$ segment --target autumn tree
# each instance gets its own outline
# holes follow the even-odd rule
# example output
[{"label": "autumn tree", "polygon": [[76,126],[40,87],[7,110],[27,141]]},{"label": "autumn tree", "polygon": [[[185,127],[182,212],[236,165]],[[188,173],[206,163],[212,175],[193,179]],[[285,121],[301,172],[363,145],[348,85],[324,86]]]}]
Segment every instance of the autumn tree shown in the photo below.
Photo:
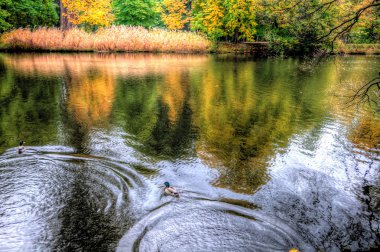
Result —
[{"label": "autumn tree", "polygon": [[259,24],[258,35],[259,39],[271,42],[275,50],[281,51],[286,50],[301,52],[313,51],[322,44],[318,42],[318,38],[324,34],[336,23],[339,18],[339,12],[336,6],[322,5],[326,0],[277,0],[267,1],[261,0],[262,9],[257,14],[257,20]]},{"label": "autumn tree", "polygon": [[193,5],[194,5],[193,9],[194,17],[192,21],[192,28],[206,33],[210,38],[215,39],[222,37],[226,37],[236,42],[240,40],[253,41],[256,28],[255,14],[257,5],[255,0],[196,0]]},{"label": "autumn tree", "polygon": [[59,0],[59,5],[60,9],[59,13],[60,23],[60,28],[63,30],[65,30],[73,27],[74,26],[70,21],[67,14],[67,8],[63,5],[62,0]]},{"label": "autumn tree", "polygon": [[113,0],[113,10],[115,17],[115,23],[120,24],[136,26],[151,27],[157,25],[159,22],[159,13],[155,10],[157,10],[157,2],[153,0]]},{"label": "autumn tree", "polygon": [[225,17],[225,26],[228,35],[232,37],[235,42],[241,39],[248,41],[254,41],[254,35],[256,32],[256,24],[255,17],[256,9],[257,3],[256,5],[256,0],[226,0],[225,3],[226,9],[225,7],[226,12]]},{"label": "autumn tree", "polygon": [[111,5],[111,0],[62,0],[62,5],[67,11],[64,15],[68,18],[69,22],[75,25],[81,25],[88,29],[92,30],[98,27],[105,26],[109,26],[112,22],[114,17],[113,17]]},{"label": "autumn tree", "polygon": [[331,45],[333,41],[349,34],[354,26],[360,21],[365,19],[372,10],[376,15],[372,19],[368,19],[367,27],[372,27],[374,32],[376,25],[372,26],[370,23],[375,24],[379,12],[380,0],[366,0],[362,1],[342,0],[260,0],[261,10],[257,13],[258,29],[257,37],[264,40],[269,41],[274,45],[300,52],[314,51],[315,49],[327,45]]},{"label": "autumn tree", "polygon": [[225,9],[223,5],[223,0],[208,0],[210,1],[202,0],[197,0],[193,2],[193,18],[191,24],[192,29],[201,31],[207,34],[211,39],[217,39],[221,37],[226,35],[226,32],[224,28],[224,24],[223,20],[225,15]]},{"label": "autumn tree", "polygon": [[176,30],[183,29],[185,26],[190,20],[190,12],[187,0],[163,0],[161,5],[158,8],[158,10],[161,14],[161,18],[166,27],[171,30]]},{"label": "autumn tree", "polygon": [[351,43],[376,43],[380,41],[380,7],[378,8],[372,8],[367,11],[364,14],[353,28],[349,33],[343,34],[341,38],[346,42]]}]

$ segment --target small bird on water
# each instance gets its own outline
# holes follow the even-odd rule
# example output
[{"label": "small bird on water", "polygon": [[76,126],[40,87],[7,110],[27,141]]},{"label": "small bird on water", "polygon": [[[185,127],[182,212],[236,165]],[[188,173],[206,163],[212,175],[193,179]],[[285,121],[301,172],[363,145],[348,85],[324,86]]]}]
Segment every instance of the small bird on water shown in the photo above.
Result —
[{"label": "small bird on water", "polygon": [[21,154],[25,151],[24,141],[22,140],[20,140],[18,148],[18,153]]},{"label": "small bird on water", "polygon": [[164,194],[167,195],[178,197],[179,197],[179,193],[177,191],[174,187],[170,186],[170,183],[169,182],[165,182],[164,185],[165,185]]}]

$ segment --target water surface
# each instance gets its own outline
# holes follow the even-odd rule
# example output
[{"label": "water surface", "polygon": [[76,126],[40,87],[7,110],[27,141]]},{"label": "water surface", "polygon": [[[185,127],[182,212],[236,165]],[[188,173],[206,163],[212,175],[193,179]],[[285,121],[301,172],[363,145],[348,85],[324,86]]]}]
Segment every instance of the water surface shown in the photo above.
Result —
[{"label": "water surface", "polygon": [[[380,57],[335,57],[321,60],[285,59],[257,59],[200,55],[105,54],[0,54],[0,230],[0,250],[9,251],[62,250],[151,251],[286,251],[294,247],[302,251],[366,250],[380,245],[379,215],[380,207],[380,119],[373,109],[346,105],[347,98],[356,88],[377,75]],[[180,198],[162,196],[164,181],[169,181],[182,193]],[[26,141],[26,151],[21,155],[16,152],[19,139]]]}]

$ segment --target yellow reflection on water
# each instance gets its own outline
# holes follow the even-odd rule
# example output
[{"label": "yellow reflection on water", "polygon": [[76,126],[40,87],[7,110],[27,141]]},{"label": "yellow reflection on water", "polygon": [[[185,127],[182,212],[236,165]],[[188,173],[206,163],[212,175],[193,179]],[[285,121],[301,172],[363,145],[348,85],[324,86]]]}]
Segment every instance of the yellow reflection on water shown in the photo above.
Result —
[{"label": "yellow reflection on water", "polygon": [[[378,75],[377,71],[373,72],[373,74],[368,74],[367,69],[374,67],[376,70],[376,64],[370,63],[376,58],[369,57],[353,64],[349,59],[344,58],[335,60],[335,64],[340,68],[339,74],[341,78],[336,80],[337,85],[331,86],[331,91],[332,95],[329,104],[332,111],[335,115],[339,115],[339,120],[348,126],[348,139],[354,144],[356,148],[371,152],[378,153],[380,148],[380,118],[375,106],[366,102],[361,102],[360,99],[353,99],[355,93],[365,84]],[[371,96],[371,92],[377,92],[376,88],[367,92]]]},{"label": "yellow reflection on water", "polygon": [[78,123],[89,126],[98,124],[103,122],[107,122],[113,105],[115,88],[115,81],[113,76],[109,76],[106,72],[96,71],[96,73],[92,74],[83,71],[81,75],[73,75],[67,82],[67,109],[73,116]]},{"label": "yellow reflection on water", "polygon": [[350,132],[349,137],[350,141],[358,147],[366,150],[375,149],[375,148],[380,149],[380,118],[376,117],[373,112],[368,111],[362,115],[357,122],[353,126]]},{"label": "yellow reflection on water", "polygon": [[[231,61],[219,62],[203,55],[101,54],[37,54],[35,55],[2,55],[4,65],[23,74],[35,74],[62,77],[65,89],[67,111],[78,124],[89,126],[99,126],[110,121],[113,109],[125,114],[117,118],[127,124],[126,131],[130,130],[142,145],[150,141],[151,148],[157,148],[147,154],[160,157],[172,154],[160,153],[166,150],[176,151],[178,146],[194,146],[197,156],[208,165],[219,170],[220,176],[213,184],[239,192],[252,193],[267,181],[267,170],[271,160],[281,151],[285,151],[294,134],[301,134],[322,126],[327,118],[341,116],[350,124],[354,111],[346,110],[341,114],[340,98],[328,98],[328,94],[341,90],[339,75],[352,76],[338,71],[333,62],[325,62],[323,66],[312,66],[302,65],[296,60],[277,60],[238,62]],[[359,116],[356,126],[349,136],[351,142],[367,148],[378,148],[380,136],[379,122],[369,115]],[[196,136],[189,132],[189,127],[196,132]],[[195,144],[186,145],[187,141]]]},{"label": "yellow reflection on water", "polygon": [[176,121],[183,108],[184,102],[187,95],[187,81],[182,77],[183,73],[176,71],[170,71],[164,76],[164,80],[162,86],[161,84],[161,89],[160,94],[161,92],[163,102],[167,105],[169,109],[168,114],[169,119],[172,123]]},{"label": "yellow reflection on water", "polygon": [[163,74],[166,80],[164,85],[161,90],[164,102],[169,106],[169,118],[174,121],[183,104],[184,96],[184,91],[182,90],[180,77],[177,72],[172,70],[183,67],[189,68],[193,67],[197,68],[201,68],[204,63],[208,61],[208,57],[204,55],[168,55],[162,54],[158,55],[150,54],[28,54],[26,55],[2,55],[3,62],[8,68],[15,69],[19,72],[26,74],[34,74],[50,76],[64,76],[64,80],[67,90],[67,104],[68,110],[79,124],[91,126],[103,122],[107,122],[109,116],[114,102],[117,79],[121,77],[140,76],[144,76],[154,74]]}]

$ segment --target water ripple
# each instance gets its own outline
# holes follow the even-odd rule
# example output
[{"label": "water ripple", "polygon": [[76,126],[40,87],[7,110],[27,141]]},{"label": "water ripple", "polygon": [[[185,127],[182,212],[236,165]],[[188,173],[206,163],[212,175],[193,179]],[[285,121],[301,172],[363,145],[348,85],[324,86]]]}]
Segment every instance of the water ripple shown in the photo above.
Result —
[{"label": "water ripple", "polygon": [[313,251],[313,248],[306,243],[297,233],[278,218],[264,214],[259,211],[254,210],[218,201],[197,199],[196,202],[186,200],[182,200],[167,202],[154,210],[138,222],[123,236],[118,245],[117,251],[236,251],[260,251],[267,250],[276,251],[287,251],[293,247],[297,247],[305,251]]},{"label": "water ripple", "polygon": [[[49,248],[63,249],[90,248],[98,246],[99,235],[104,236],[104,245],[100,245],[100,248],[110,249],[122,234],[123,230],[133,222],[133,206],[131,198],[143,198],[145,191],[139,189],[148,187],[143,177],[133,169],[133,165],[125,162],[118,162],[101,157],[74,154],[72,149],[63,147],[29,147],[24,154],[19,155],[16,149],[10,149],[0,156],[0,199],[2,203],[0,207],[0,248],[7,250],[45,250]],[[87,243],[91,247],[85,247]]]}]

